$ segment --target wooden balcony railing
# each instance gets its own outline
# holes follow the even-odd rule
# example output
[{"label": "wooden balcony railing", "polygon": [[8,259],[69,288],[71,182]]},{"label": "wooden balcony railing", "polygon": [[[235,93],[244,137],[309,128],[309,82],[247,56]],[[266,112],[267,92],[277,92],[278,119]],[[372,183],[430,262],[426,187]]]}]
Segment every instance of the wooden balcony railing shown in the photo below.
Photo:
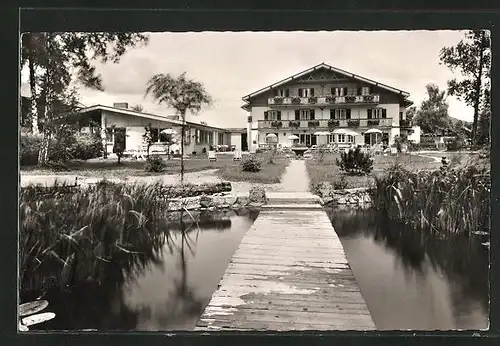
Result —
[{"label": "wooden balcony railing", "polygon": [[282,120],[278,121],[274,120],[258,120],[258,129],[277,129],[277,128],[293,130],[294,129],[308,129],[312,128],[317,129],[327,129],[347,127],[351,128],[356,127],[368,128],[375,127],[392,127],[392,118],[376,119],[368,119],[364,118],[362,119],[355,119],[343,120],[327,119],[305,120]]},{"label": "wooden balcony railing", "polygon": [[275,106],[299,106],[322,105],[345,104],[371,104],[378,103],[380,99],[380,95],[372,94],[370,95],[336,96],[324,96],[302,97],[295,96],[293,97],[282,97],[278,96],[274,97],[268,99],[268,104]]}]

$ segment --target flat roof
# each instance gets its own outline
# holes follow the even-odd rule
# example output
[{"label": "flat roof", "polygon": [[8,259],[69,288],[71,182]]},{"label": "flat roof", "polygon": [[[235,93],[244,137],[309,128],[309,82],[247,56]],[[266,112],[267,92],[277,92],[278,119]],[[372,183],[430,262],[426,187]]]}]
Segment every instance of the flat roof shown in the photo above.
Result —
[{"label": "flat roof", "polygon": [[[182,120],[169,119],[164,116],[151,113],[141,112],[136,111],[126,108],[120,108],[101,105],[99,104],[84,108],[79,111],[81,113],[87,113],[98,110],[104,110],[127,115],[140,117],[158,121],[162,121],[178,125],[182,125]],[[203,127],[204,128],[208,128],[229,132],[227,129],[217,127],[188,121],[185,122],[186,125]]]}]

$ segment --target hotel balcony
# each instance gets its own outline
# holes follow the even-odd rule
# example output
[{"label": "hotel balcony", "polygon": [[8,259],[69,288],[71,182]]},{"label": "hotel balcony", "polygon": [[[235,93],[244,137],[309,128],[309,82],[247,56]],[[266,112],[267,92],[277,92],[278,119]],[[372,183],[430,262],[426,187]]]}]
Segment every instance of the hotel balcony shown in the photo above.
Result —
[{"label": "hotel balcony", "polygon": [[372,95],[339,96],[297,97],[299,96],[291,97],[279,97],[279,96],[267,99],[270,106],[311,106],[315,105],[322,106],[334,105],[367,104],[375,104],[379,103],[380,95],[370,94]]},{"label": "hotel balcony", "polygon": [[258,120],[258,129],[284,129],[291,130],[298,129],[303,130],[311,128],[320,130],[324,130],[347,127],[351,128],[360,127],[364,128],[377,127],[392,127],[392,118],[376,119],[368,119],[363,119],[337,120],[329,119],[307,120],[264,120]]}]

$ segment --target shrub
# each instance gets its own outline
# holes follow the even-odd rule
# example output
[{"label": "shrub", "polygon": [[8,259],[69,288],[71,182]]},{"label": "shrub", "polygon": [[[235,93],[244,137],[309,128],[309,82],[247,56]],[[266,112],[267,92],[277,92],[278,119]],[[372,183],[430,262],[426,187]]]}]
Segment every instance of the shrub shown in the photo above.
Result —
[{"label": "shrub", "polygon": [[336,190],[343,190],[347,188],[348,184],[346,180],[344,175],[342,175],[340,179],[341,180],[334,181],[333,184],[333,188]]},{"label": "shrub", "polygon": [[465,144],[463,139],[461,137],[457,136],[451,142],[447,143],[447,150],[452,151],[457,151],[463,148]]},{"label": "shrub", "polygon": [[75,141],[70,151],[70,153],[73,159],[87,160],[90,159],[100,157],[102,156],[104,150],[102,140],[99,136],[91,134],[75,134]]},{"label": "shrub", "polygon": [[241,165],[243,171],[250,172],[259,172],[261,169],[261,163],[256,158],[252,157],[242,160]]},{"label": "shrub", "polygon": [[267,155],[267,163],[270,164],[275,164],[275,161],[276,151],[277,150],[273,149],[269,151]]},{"label": "shrub", "polygon": [[418,151],[420,148],[420,144],[418,143],[413,142],[409,142],[408,149],[412,152]]},{"label": "shrub", "polygon": [[165,168],[166,165],[164,161],[161,157],[156,155],[152,155],[147,159],[145,164],[144,167],[145,171],[150,172],[163,172]]},{"label": "shrub", "polygon": [[19,151],[20,159],[20,165],[23,166],[36,165],[38,162],[38,155],[42,140],[42,136],[36,136],[29,134],[25,135],[21,135],[20,142],[20,153]]},{"label": "shrub", "polygon": [[347,153],[342,151],[341,155],[341,159],[336,159],[336,164],[339,166],[340,170],[347,172],[349,174],[354,174],[359,175],[369,173],[373,170],[373,161],[368,153],[363,153],[360,147],[356,147],[355,149],[350,149]]}]

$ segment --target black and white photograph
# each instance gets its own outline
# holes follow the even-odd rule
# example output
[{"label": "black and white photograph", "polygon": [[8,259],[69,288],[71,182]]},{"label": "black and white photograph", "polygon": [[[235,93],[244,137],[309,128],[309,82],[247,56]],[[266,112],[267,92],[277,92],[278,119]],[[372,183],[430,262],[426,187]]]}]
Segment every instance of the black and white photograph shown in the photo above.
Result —
[{"label": "black and white photograph", "polygon": [[489,330],[490,297],[489,293],[491,193],[491,33],[487,30],[404,30],[337,31],[71,32],[21,32],[19,39],[19,143],[18,332],[117,332],[326,331],[411,331]]}]

